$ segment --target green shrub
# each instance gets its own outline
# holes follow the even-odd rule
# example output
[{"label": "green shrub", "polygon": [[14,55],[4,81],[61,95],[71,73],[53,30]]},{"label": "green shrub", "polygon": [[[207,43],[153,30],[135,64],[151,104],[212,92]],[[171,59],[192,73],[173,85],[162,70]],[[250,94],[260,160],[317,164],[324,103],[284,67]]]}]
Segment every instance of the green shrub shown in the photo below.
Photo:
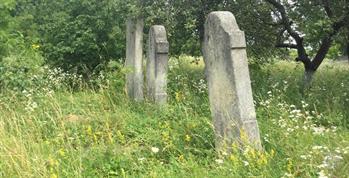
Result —
[{"label": "green shrub", "polygon": [[0,3],[0,58],[6,55],[8,51],[7,42],[10,35],[8,27],[10,22],[12,19],[10,15],[10,11],[14,6],[14,1],[12,0],[1,0]]},{"label": "green shrub", "polygon": [[108,64],[111,59],[118,59],[125,55],[125,38],[124,31],[125,27],[124,23],[126,14],[119,6],[118,1],[100,1],[96,0],[92,1],[88,0],[68,1],[62,0],[48,3],[44,1],[35,6],[33,10],[37,12],[35,21],[39,27],[42,48],[41,49],[48,63],[52,65],[74,73],[81,74],[88,79],[92,74],[97,72]]},{"label": "green shrub", "polygon": [[17,36],[13,35],[8,41],[10,50],[8,54],[0,60],[0,84],[2,90],[9,89],[18,91],[22,91],[26,88],[31,88],[36,85],[29,78],[42,75],[42,70],[41,68],[44,62],[44,60],[41,56],[39,52],[35,49],[26,44],[25,40],[20,34]]}]

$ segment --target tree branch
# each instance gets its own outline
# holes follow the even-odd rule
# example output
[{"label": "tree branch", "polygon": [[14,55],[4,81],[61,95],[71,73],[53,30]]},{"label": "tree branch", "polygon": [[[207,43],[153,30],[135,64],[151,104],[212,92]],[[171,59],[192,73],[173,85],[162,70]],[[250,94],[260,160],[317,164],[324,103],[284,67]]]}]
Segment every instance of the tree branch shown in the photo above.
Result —
[{"label": "tree branch", "polygon": [[[292,27],[292,23],[288,17],[287,12],[285,8],[279,1],[275,0],[265,0],[269,3],[275,7],[281,16],[280,22],[281,21],[284,27],[290,35],[296,42],[296,44],[289,44],[278,41],[278,44],[275,46],[282,47],[293,48],[297,49],[298,54],[297,61],[302,61],[305,66],[305,71],[316,71],[326,56],[332,44],[334,36],[339,33],[339,32],[344,26],[348,25],[347,19],[349,19],[349,11],[346,6],[346,11],[343,16],[342,16],[336,21],[331,25],[332,29],[322,40],[319,48],[313,60],[309,58],[304,47],[303,39]],[[322,0],[322,4],[328,17],[332,19],[334,15],[331,9],[329,0]]]},{"label": "tree branch", "polygon": [[325,37],[321,40],[321,44],[319,50],[318,50],[316,55],[312,61],[312,63],[315,71],[318,68],[326,56],[330,48],[333,41],[333,37],[337,34],[339,33],[340,29],[344,27],[346,24],[346,20],[349,19],[349,11],[339,18],[339,20],[332,24],[332,31]]},{"label": "tree branch", "polygon": [[288,43],[284,43],[285,39],[284,41],[283,38],[284,32],[287,30],[284,26],[278,33],[278,34],[275,47],[280,48],[288,48],[297,49],[297,45],[295,44]]},{"label": "tree branch", "polygon": [[322,0],[322,3],[325,11],[328,17],[331,18],[333,17],[333,13],[330,7],[330,4],[328,0]]},{"label": "tree branch", "polygon": [[303,38],[293,29],[292,28],[292,22],[289,18],[286,11],[285,7],[279,2],[275,0],[265,0],[269,3],[274,6],[280,14],[281,16],[281,21],[283,25],[292,38],[296,41],[297,49],[298,56],[296,60],[299,61],[303,62],[303,63],[305,66],[305,68],[312,68],[311,63],[311,61],[308,56],[304,47],[303,40]]},{"label": "tree branch", "polygon": [[278,43],[274,46],[280,48],[286,48],[297,49],[297,44],[285,43]]}]

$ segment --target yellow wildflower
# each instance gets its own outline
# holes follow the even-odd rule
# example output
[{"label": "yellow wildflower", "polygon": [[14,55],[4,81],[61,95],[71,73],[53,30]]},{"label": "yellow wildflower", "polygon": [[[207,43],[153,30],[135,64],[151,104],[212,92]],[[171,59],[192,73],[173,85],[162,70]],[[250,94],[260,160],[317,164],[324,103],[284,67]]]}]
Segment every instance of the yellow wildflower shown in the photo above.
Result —
[{"label": "yellow wildflower", "polygon": [[126,142],[125,136],[124,136],[120,130],[118,130],[116,134],[117,134],[117,137],[119,141],[123,144],[127,143]]},{"label": "yellow wildflower", "polygon": [[180,155],[178,158],[179,161],[182,162],[185,160],[184,155]]},{"label": "yellow wildflower", "polygon": [[289,157],[287,165],[287,170],[290,174],[292,171],[293,163],[291,159]]},{"label": "yellow wildflower", "polygon": [[92,135],[92,128],[89,124],[86,130],[86,131],[88,135]]},{"label": "yellow wildflower", "polygon": [[182,92],[176,92],[175,94],[175,98],[177,102],[181,101],[185,98],[184,97],[182,93]]},{"label": "yellow wildflower", "polygon": [[58,152],[60,156],[64,157],[65,156],[65,152],[63,148],[61,148]]},{"label": "yellow wildflower", "polygon": [[230,156],[230,160],[234,163],[238,163],[239,161],[239,160],[235,155],[231,154]]},{"label": "yellow wildflower", "polygon": [[32,44],[32,49],[34,49],[35,50],[40,48],[40,45],[36,44]]},{"label": "yellow wildflower", "polygon": [[59,165],[59,162],[53,158],[51,157],[49,157],[48,162],[49,166],[51,167],[55,167]]},{"label": "yellow wildflower", "polygon": [[113,144],[112,143],[114,142],[112,133],[110,132],[108,132],[108,139],[109,143]]},{"label": "yellow wildflower", "polygon": [[272,158],[273,157],[275,156],[275,152],[274,149],[272,149],[270,154]]},{"label": "yellow wildflower", "polygon": [[266,165],[268,162],[267,156],[263,153],[260,153],[259,158],[257,161],[257,164],[260,166]]},{"label": "yellow wildflower", "polygon": [[185,136],[185,141],[190,142],[191,141],[191,137],[188,135]]},{"label": "yellow wildflower", "polygon": [[244,129],[240,129],[240,136],[242,143],[249,143],[248,135],[247,134],[245,130]]},{"label": "yellow wildflower", "polygon": [[239,151],[239,143],[235,141],[234,141],[231,146],[232,148],[232,152],[236,153],[237,152]]}]

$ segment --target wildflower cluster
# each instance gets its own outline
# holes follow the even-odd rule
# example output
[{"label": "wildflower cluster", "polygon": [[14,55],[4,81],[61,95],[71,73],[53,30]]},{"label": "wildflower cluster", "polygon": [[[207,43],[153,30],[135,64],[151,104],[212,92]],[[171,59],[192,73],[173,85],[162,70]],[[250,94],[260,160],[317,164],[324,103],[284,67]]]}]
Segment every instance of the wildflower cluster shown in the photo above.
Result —
[{"label": "wildflower cluster", "polygon": [[[324,146],[323,144],[307,143],[299,143],[300,145],[288,145],[287,139],[297,139],[306,138],[310,141],[327,139],[338,135],[339,130],[338,126],[329,122],[327,116],[317,110],[315,104],[311,105],[306,101],[302,100],[294,104],[290,104],[286,102],[284,94],[289,87],[287,82],[285,81],[280,84],[279,83],[272,85],[270,90],[264,94],[265,98],[259,98],[255,103],[260,113],[264,113],[266,117],[261,119],[265,122],[269,122],[270,131],[262,135],[264,143],[275,145],[275,147],[287,147],[291,149],[296,149],[300,146],[302,150],[298,150],[302,153],[295,157],[292,155],[287,159],[285,167],[286,171],[283,177],[297,177],[299,167],[306,169],[309,174],[321,178],[336,177],[335,173],[345,162],[348,156],[348,147],[338,146]],[[285,139],[285,142],[281,143],[271,138],[275,138],[275,130],[279,130],[278,135],[279,139]],[[308,149],[304,148],[307,144]]]},{"label": "wildflower cluster", "polygon": [[32,90],[26,91],[28,90],[25,90],[22,92],[26,99],[25,110],[28,112],[33,112],[38,106],[38,105],[35,101],[33,97],[33,95],[34,91]]},{"label": "wildflower cluster", "polygon": [[263,172],[265,169],[270,163],[274,158],[276,153],[273,149],[269,151],[265,151],[257,150],[249,146],[242,148],[240,144],[238,143],[233,143],[228,154],[228,152],[222,152],[220,158],[215,160],[216,164],[221,165],[226,164],[230,165],[232,169],[243,169],[248,170],[252,172]]},{"label": "wildflower cluster", "polygon": [[197,93],[203,93],[207,92],[208,88],[207,87],[206,81],[203,79],[201,79],[197,82],[194,81],[193,87],[199,92]]}]

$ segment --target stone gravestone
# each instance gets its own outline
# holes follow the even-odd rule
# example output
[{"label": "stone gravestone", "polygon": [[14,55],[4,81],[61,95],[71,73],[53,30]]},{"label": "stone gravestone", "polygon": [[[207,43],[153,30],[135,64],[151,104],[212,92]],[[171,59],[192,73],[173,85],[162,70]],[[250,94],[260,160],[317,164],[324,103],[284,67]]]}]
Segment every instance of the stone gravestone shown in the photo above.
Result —
[{"label": "stone gravestone", "polygon": [[150,100],[152,100],[159,105],[163,105],[167,103],[167,80],[168,62],[169,44],[167,40],[166,30],[164,26],[159,25],[155,25],[150,28],[148,46],[148,51],[147,70],[146,74],[147,94]]},{"label": "stone gravestone", "polygon": [[136,101],[143,101],[143,58],[142,60],[143,54],[143,32],[144,24],[142,19],[129,19],[127,22],[127,31],[126,42],[127,40],[126,49],[126,67],[132,71],[126,74],[126,88],[128,96],[132,99]]},{"label": "stone gravestone", "polygon": [[232,144],[236,143],[243,147],[249,145],[259,150],[261,149],[261,145],[259,131],[253,102],[251,85],[248,67],[248,62],[247,58],[245,37],[244,32],[240,30],[234,16],[231,12],[223,11],[219,11],[210,13],[205,24],[205,32],[203,48],[204,57],[206,68],[206,76],[208,81],[209,97],[212,115],[214,121],[214,125],[216,138],[216,148],[219,153],[229,151]]}]

